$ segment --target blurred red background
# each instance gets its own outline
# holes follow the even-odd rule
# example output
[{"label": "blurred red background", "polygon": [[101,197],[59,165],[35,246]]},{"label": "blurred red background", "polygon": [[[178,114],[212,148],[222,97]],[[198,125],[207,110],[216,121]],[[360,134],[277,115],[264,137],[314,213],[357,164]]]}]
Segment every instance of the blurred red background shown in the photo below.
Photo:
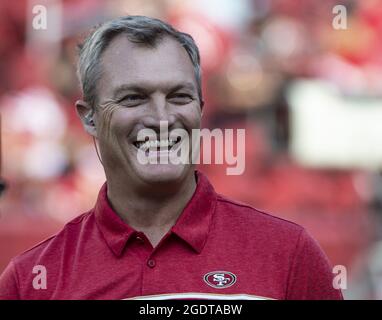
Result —
[{"label": "blurred red background", "polygon": [[[84,132],[74,110],[74,102],[81,96],[75,73],[76,46],[91,27],[112,17],[129,14],[142,14],[160,18],[193,35],[201,51],[203,74],[203,89],[206,102],[203,124],[206,128],[246,128],[245,173],[238,176],[226,176],[226,165],[202,165],[199,169],[207,174],[218,192],[304,226],[318,240],[333,264],[341,264],[348,268],[349,284],[344,297],[382,299],[382,281],[370,274],[382,269],[375,249],[380,241],[382,190],[380,145],[372,143],[381,131],[376,126],[370,110],[380,117],[382,89],[382,8],[379,1],[345,1],[346,29],[333,28],[335,1],[255,0],[165,1],[100,1],[81,0],[31,1],[0,1],[0,109],[2,124],[2,175],[9,187],[0,199],[0,273],[12,257],[58,231],[64,223],[93,206],[104,176],[91,139]],[[330,107],[313,124],[301,131],[299,104]],[[343,136],[356,131],[353,122],[348,121],[354,105],[358,106],[357,130],[366,130],[362,140],[355,135],[348,148],[342,143],[334,144]],[[42,4],[47,10],[48,23],[46,31],[33,28],[33,6]],[[324,126],[337,117],[342,123],[332,132]],[[309,137],[322,134],[321,145],[314,145]],[[296,83],[307,85],[314,91],[296,88]],[[336,147],[328,148],[331,140]],[[313,99],[306,98],[311,91]]]}]

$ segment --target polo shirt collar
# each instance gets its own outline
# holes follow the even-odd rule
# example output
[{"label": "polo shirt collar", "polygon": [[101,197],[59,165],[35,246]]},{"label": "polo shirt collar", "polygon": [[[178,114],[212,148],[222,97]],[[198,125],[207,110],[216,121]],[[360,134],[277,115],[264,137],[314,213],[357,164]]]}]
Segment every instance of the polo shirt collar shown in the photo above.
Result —
[{"label": "polo shirt collar", "polygon": [[200,253],[205,245],[208,235],[212,218],[215,210],[217,196],[213,187],[210,183],[205,175],[198,171],[196,171],[197,183],[196,189],[192,197],[186,206],[171,230],[174,233],[190,245],[196,252]]},{"label": "polo shirt collar", "polygon": [[99,229],[102,234],[105,241],[109,247],[116,256],[120,256],[128,240],[134,235],[136,231],[125,222],[122,219],[112,208],[109,201],[107,197],[107,186],[106,181],[102,187],[101,187],[94,210],[96,223]]},{"label": "polo shirt collar", "polygon": [[[206,242],[212,217],[215,210],[217,196],[212,186],[205,175],[196,170],[197,184],[196,189],[192,197],[170,231],[187,243],[197,252],[201,252]],[[107,184],[105,183],[100,190],[94,210],[96,223],[103,236],[106,243],[113,253],[117,256],[121,256],[124,249],[128,242],[137,231],[124,222],[112,208],[107,197]]]}]

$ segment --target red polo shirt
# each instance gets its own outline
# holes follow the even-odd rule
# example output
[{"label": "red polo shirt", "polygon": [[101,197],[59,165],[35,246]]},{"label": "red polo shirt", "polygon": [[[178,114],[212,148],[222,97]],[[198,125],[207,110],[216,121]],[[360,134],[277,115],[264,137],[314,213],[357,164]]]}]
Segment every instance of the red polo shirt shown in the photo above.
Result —
[{"label": "red polo shirt", "polygon": [[197,187],[193,196],[174,225],[154,249],[144,234],[131,228],[113,211],[107,199],[106,184],[101,188],[95,208],[69,222],[59,233],[13,259],[0,278],[0,299],[120,299],[146,297],[160,299],[190,298],[263,299],[342,299],[341,291],[332,288],[333,274],[326,257],[315,241],[298,225],[270,215],[243,204],[235,202],[217,194],[204,175],[197,171]]}]

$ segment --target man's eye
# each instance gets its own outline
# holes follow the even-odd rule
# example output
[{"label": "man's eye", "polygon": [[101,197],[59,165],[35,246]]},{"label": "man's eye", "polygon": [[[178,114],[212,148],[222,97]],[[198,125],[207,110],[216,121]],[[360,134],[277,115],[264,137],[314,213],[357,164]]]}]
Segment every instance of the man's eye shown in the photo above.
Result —
[{"label": "man's eye", "polygon": [[193,98],[191,95],[183,93],[178,93],[171,95],[169,98],[170,102],[172,102],[178,104],[186,104],[191,102],[192,100],[193,102]]},{"label": "man's eye", "polygon": [[145,100],[145,96],[138,94],[130,94],[125,96],[118,102],[122,103],[133,104],[139,103]]}]

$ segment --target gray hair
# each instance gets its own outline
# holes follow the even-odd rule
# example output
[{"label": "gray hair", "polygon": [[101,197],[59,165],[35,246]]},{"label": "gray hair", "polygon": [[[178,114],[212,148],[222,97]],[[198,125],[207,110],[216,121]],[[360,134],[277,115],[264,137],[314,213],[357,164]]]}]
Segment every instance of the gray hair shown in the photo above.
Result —
[{"label": "gray hair", "polygon": [[97,27],[85,40],[79,47],[79,57],[77,69],[77,73],[81,86],[83,94],[83,99],[94,108],[97,104],[97,100],[96,87],[102,73],[100,60],[103,52],[114,38],[120,34],[125,34],[131,42],[153,47],[167,35],[180,43],[187,52],[194,67],[194,70],[200,102],[202,101],[201,78],[200,56],[198,48],[193,39],[190,35],[177,30],[170,25],[158,19],[141,16],[124,16],[104,23]]}]

